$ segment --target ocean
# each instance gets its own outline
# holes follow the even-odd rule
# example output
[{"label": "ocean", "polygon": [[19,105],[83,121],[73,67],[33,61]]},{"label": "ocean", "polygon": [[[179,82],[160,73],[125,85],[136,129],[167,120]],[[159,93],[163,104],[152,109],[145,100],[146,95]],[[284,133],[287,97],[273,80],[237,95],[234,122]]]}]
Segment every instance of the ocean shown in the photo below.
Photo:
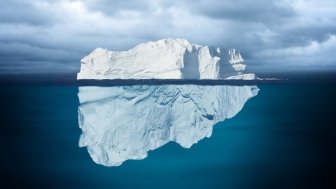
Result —
[{"label": "ocean", "polygon": [[323,82],[319,80],[300,80],[300,82],[290,82],[262,83],[256,84],[260,90],[258,95],[247,101],[242,110],[232,118],[216,124],[211,137],[201,140],[189,149],[182,148],[178,144],[171,142],[158,149],[149,152],[148,157],[143,160],[129,160],[116,167],[108,167],[94,163],[86,149],[78,147],[81,130],[78,125],[78,85],[74,84],[58,83],[54,84],[46,83],[39,84],[26,82],[24,84],[2,83],[0,96],[1,102],[0,122],[1,126],[0,139],[2,149],[0,154],[1,182],[5,188],[160,188],[302,188],[334,188],[336,183],[335,174],[336,126],[335,122],[336,110],[336,88],[335,81]]}]

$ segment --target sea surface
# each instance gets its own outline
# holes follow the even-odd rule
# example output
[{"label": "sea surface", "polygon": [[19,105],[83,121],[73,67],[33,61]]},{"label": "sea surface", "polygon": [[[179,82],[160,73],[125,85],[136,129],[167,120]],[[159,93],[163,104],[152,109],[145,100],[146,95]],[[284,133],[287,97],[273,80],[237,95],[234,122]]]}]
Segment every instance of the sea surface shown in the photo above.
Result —
[{"label": "sea surface", "polygon": [[243,109],[233,118],[216,124],[211,137],[200,141],[189,149],[182,148],[178,144],[171,142],[158,149],[151,151],[145,160],[129,160],[117,167],[108,167],[94,163],[90,157],[86,148],[82,148],[78,146],[81,130],[78,125],[78,111],[79,101],[77,95],[79,86],[75,84],[28,84],[1,84],[0,139],[1,150],[0,155],[1,185],[7,188],[149,188],[298,188],[334,188],[336,180],[335,175],[336,161],[335,157],[336,145],[336,82],[314,82],[293,82],[261,83],[257,85],[260,90],[257,96],[247,101]]}]

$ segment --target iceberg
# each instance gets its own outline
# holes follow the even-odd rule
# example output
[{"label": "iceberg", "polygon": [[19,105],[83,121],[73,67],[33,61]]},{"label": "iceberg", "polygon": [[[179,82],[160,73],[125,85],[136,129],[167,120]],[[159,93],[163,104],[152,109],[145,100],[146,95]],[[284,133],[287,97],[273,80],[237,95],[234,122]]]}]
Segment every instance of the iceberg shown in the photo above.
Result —
[{"label": "iceberg", "polygon": [[107,166],[118,166],[127,160],[140,160],[146,158],[149,151],[154,150],[170,142],[175,142],[185,148],[189,148],[203,138],[211,136],[213,127],[217,123],[233,117],[241,110],[246,102],[251,98],[257,95],[259,90],[257,86],[233,86],[219,85],[213,86],[191,85],[134,85],[130,86],[99,87],[89,86],[80,86],[78,96],[80,104],[78,108],[78,112],[79,126],[82,131],[79,142],[79,147],[86,147],[91,157],[95,163]]},{"label": "iceberg", "polygon": [[142,43],[133,48],[126,51],[112,51],[102,48],[98,48],[81,60],[80,72],[77,75],[77,79],[94,79],[98,80],[107,79],[231,79],[252,80],[256,78],[255,74],[246,72],[246,66],[242,57],[239,51],[235,49],[223,50],[218,48],[193,44],[184,39],[174,38],[170,38],[152,42]]}]

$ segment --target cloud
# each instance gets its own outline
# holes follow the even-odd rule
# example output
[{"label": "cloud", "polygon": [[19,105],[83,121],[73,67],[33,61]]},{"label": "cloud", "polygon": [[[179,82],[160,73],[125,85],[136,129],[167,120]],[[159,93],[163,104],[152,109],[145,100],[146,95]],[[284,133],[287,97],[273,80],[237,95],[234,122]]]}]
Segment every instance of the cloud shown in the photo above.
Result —
[{"label": "cloud", "polygon": [[113,16],[118,14],[124,11],[145,12],[149,11],[152,8],[153,4],[149,1],[151,0],[141,0],[143,1],[136,0],[132,0],[124,1],[120,0],[116,1],[104,0],[81,0],[83,1],[78,1],[76,2],[81,2],[85,4],[88,9],[93,11],[100,12],[104,13],[104,14]]},{"label": "cloud", "polygon": [[40,71],[69,71],[76,72],[79,68],[79,62],[81,58],[97,47],[102,47],[114,50],[125,50],[134,46],[139,43],[169,37],[180,37],[202,45],[222,46],[226,48],[240,48],[251,69],[288,69],[292,66],[319,68],[322,57],[329,56],[328,59],[323,60],[325,65],[336,68],[336,56],[331,53],[335,46],[326,44],[333,44],[336,30],[336,1],[288,0],[273,1],[261,0],[256,0],[252,2],[247,0],[234,0],[223,1],[209,0],[181,1],[175,0],[169,1],[159,0],[155,1],[145,0],[118,1],[96,0],[66,0],[54,1],[40,0],[32,1],[14,0],[0,6],[0,72],[13,72],[25,70],[29,72]]},{"label": "cloud", "polygon": [[286,48],[273,50],[266,50],[260,53],[259,52],[259,56],[265,57],[275,58],[273,57],[278,57],[280,58],[286,56],[314,56],[321,53],[335,50],[336,48],[336,35],[330,35],[326,40],[321,42],[317,41],[310,41],[307,45],[301,46],[294,46]]},{"label": "cloud", "polygon": [[201,13],[211,18],[231,20],[235,21],[244,22],[260,22],[264,23],[271,22],[275,19],[278,21],[283,18],[290,17],[295,15],[295,13],[290,5],[284,1],[278,1],[260,0],[251,2],[250,0],[242,0],[238,1],[232,0],[223,1],[211,0],[196,0],[191,8],[195,14]]},{"label": "cloud", "polygon": [[11,25],[14,24],[20,24],[39,25],[45,25],[50,23],[53,19],[52,15],[45,14],[40,8],[35,4],[28,1],[20,0],[12,0],[10,1],[6,1],[6,3],[1,3],[0,6],[0,22],[2,23],[6,23]]},{"label": "cloud", "polygon": [[315,64],[319,66],[323,69],[325,67],[329,67],[334,64],[335,64],[335,60],[334,56],[336,47],[336,35],[330,35],[326,40],[322,41],[316,41],[314,40],[305,45],[299,46],[293,46],[284,48],[265,50],[256,54],[256,56],[264,59],[274,64],[281,64],[284,66],[293,66],[294,63],[295,68],[302,66],[303,67],[308,64],[309,65],[313,65]]}]

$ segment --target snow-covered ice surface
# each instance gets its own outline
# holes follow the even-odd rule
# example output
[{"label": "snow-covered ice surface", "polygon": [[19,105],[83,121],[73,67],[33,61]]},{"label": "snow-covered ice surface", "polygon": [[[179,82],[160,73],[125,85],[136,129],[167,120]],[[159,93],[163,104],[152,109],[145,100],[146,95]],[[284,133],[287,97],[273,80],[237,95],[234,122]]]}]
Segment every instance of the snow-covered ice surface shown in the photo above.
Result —
[{"label": "snow-covered ice surface", "polygon": [[97,87],[79,87],[79,91],[78,95],[80,103],[78,110],[79,126],[82,132],[79,142],[79,146],[86,147],[90,155],[94,162],[107,166],[117,166],[130,159],[137,160],[146,158],[148,151],[156,149],[171,141],[178,143],[185,148],[189,148],[203,138],[211,136],[213,127],[217,123],[233,117],[242,109],[247,100],[257,95],[259,90],[256,86],[228,86],[222,85],[212,86],[190,85],[135,85],[133,86]]},{"label": "snow-covered ice surface", "polygon": [[252,80],[256,78],[255,74],[246,72],[246,66],[242,57],[239,51],[234,49],[226,50],[212,47],[193,44],[184,39],[172,38],[151,42],[143,43],[127,51],[111,51],[106,49],[98,48],[81,60],[81,66],[80,71],[77,75],[77,79],[95,79],[99,80],[104,79],[233,79]]}]

